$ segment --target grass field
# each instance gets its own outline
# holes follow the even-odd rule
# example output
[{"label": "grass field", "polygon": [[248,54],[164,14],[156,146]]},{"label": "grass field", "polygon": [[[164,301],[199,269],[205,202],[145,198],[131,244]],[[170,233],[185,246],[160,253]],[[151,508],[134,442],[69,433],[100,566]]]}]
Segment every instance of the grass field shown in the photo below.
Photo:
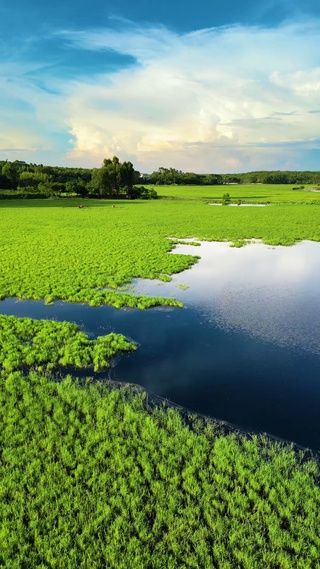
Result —
[{"label": "grass field", "polygon": [[168,255],[175,244],[166,237],[181,239],[193,237],[203,240],[230,241],[237,245],[242,245],[245,239],[260,239],[269,244],[291,245],[295,242],[304,239],[320,241],[320,210],[318,205],[306,204],[293,204],[271,205],[259,208],[231,207],[212,207],[200,200],[160,200],[144,202],[117,201],[113,209],[110,201],[86,200],[84,209],[78,209],[79,200],[1,201],[0,206],[0,244],[1,254],[0,277],[0,298],[15,297],[31,299],[44,299],[48,302],[59,299],[75,302],[86,302],[92,305],[111,304],[119,308],[124,306],[146,308],[159,304],[177,304],[173,299],[141,298],[114,290],[137,277],[168,280],[172,274],[190,267],[197,260],[196,255]]},{"label": "grass field", "polygon": [[[61,382],[33,373],[23,376],[20,368],[38,366],[71,365],[81,367],[93,364],[97,369],[107,364],[113,352],[135,348],[121,336],[104,337],[92,342],[73,324],[0,317],[0,331],[2,375],[0,379],[0,567],[7,569],[36,568],[79,569],[124,569],[237,568],[312,569],[320,567],[320,495],[318,462],[266,438],[237,435],[224,436],[216,423],[189,417],[186,423],[178,411],[162,407],[150,408],[145,394],[86,381],[77,383],[68,378]],[[169,187],[171,199],[143,202],[78,200],[0,201],[0,298],[11,297],[45,299],[48,303],[58,298],[75,302],[145,308],[163,303],[178,304],[173,300],[134,296],[116,289],[136,277],[169,279],[172,274],[190,267],[198,258],[188,255],[168,255],[174,244],[168,237],[228,241],[241,246],[245,239],[259,238],[266,243],[289,245],[304,238],[320,241],[320,209],[318,205],[297,203],[266,206],[262,208],[211,207],[205,203],[228,189],[200,187],[207,195],[196,195],[197,188],[188,188],[193,194],[185,195],[183,188]],[[262,201],[262,189],[247,201]],[[310,194],[315,201],[319,194]]]},{"label": "grass field", "polygon": [[15,372],[0,382],[0,445],[1,449],[0,474],[0,566],[7,569],[35,568],[82,569],[143,569],[214,568],[229,569],[242,568],[313,569],[319,567],[320,537],[320,507],[319,468],[315,461],[297,454],[291,449],[262,437],[222,436],[214,423],[197,422],[189,429],[176,410],[163,408],[149,409],[144,395],[125,389],[113,389],[101,384],[74,384],[70,378],[58,383],[34,374],[27,377]]},{"label": "grass field", "polygon": [[159,196],[168,198],[191,199],[214,200],[221,200],[225,193],[229,193],[232,201],[236,203],[239,200],[249,203],[306,203],[315,202],[320,203],[320,192],[314,192],[309,190],[314,189],[320,190],[320,187],[312,185],[305,185],[303,190],[301,189],[292,191],[292,187],[299,187],[286,184],[229,184],[231,185],[205,186],[184,186],[180,185],[158,186],[152,186],[157,192]]}]

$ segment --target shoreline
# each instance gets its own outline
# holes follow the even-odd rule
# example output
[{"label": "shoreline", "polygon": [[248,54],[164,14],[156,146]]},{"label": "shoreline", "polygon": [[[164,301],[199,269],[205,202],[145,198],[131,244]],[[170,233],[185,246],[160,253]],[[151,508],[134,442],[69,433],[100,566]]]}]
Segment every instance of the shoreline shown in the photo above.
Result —
[{"label": "shoreline", "polygon": [[[282,438],[267,432],[251,429],[246,429],[234,423],[208,415],[200,413],[161,396],[157,395],[138,384],[126,381],[114,380],[108,377],[102,378],[82,375],[80,377],[72,376],[73,379],[77,379],[82,383],[89,379],[94,383],[100,382],[112,389],[117,389],[126,388],[137,392],[146,394],[146,411],[162,406],[167,409],[173,408],[180,414],[184,422],[191,430],[195,431],[195,423],[201,421],[201,431],[205,426],[209,426],[216,431],[217,436],[227,436],[231,434],[252,439],[254,436],[261,437],[266,437],[270,443],[279,443],[286,447],[291,447],[295,453],[304,453],[306,459],[311,458],[320,463],[320,449],[315,449],[301,445],[297,442]],[[59,381],[72,374],[69,372],[60,370],[54,370],[48,375],[55,380]],[[199,423],[196,428],[199,429]]]}]

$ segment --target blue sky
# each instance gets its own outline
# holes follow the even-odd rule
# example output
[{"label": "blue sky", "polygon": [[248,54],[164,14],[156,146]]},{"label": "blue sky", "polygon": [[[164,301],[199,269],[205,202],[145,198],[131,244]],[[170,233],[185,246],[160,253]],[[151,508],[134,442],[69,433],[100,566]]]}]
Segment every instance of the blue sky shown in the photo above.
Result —
[{"label": "blue sky", "polygon": [[318,0],[280,0],[248,1],[228,0],[218,3],[211,0],[179,1],[79,0],[73,3],[61,0],[47,6],[42,0],[13,0],[0,7],[0,158],[56,165],[99,167],[104,157],[116,155],[123,160],[131,160],[136,168],[143,172],[150,172],[162,166],[197,172],[236,172],[263,169],[320,169],[320,9]]}]

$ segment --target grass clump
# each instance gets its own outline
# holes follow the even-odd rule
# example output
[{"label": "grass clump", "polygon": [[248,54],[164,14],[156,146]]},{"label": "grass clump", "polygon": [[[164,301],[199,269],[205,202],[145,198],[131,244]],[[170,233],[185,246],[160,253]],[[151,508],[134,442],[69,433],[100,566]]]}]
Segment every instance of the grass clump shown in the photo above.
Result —
[{"label": "grass clump", "polygon": [[181,240],[172,238],[171,240],[175,245],[180,244],[184,245],[197,246],[195,247],[201,246],[201,243],[197,241],[194,241],[190,240],[190,241],[179,239]]},{"label": "grass clump", "polygon": [[81,368],[93,366],[95,371],[108,367],[110,361],[116,354],[135,350],[136,346],[133,342],[129,342],[123,335],[113,333],[99,337],[95,340],[90,340],[86,334],[80,330],[76,324],[65,322],[58,322],[46,320],[36,320],[29,318],[19,318],[12,316],[0,315],[0,368],[3,374],[27,367],[50,370],[57,366],[71,366]]},{"label": "grass clump", "polygon": [[103,567],[125,569],[129,567],[148,569],[188,567],[201,568],[269,567],[310,569],[318,566],[320,549],[320,489],[318,484],[319,468],[317,462],[263,437],[221,436],[209,425],[195,432],[186,426],[177,410],[158,407],[149,409],[145,394],[128,388],[112,389],[105,384],[74,383],[69,377],[59,384],[35,373],[25,377],[16,371],[0,381],[0,444],[1,448],[0,475],[1,510],[0,566],[5,568],[36,567],[99,569]]},{"label": "grass clump", "polygon": [[184,291],[189,289],[189,286],[182,283],[180,283],[177,285],[177,289],[178,287],[179,289]]}]

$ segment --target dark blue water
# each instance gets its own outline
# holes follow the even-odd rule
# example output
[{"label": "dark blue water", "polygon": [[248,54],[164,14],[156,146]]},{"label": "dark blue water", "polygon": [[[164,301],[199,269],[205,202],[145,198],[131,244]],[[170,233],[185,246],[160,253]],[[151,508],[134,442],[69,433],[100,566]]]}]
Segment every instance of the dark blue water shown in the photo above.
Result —
[{"label": "dark blue water", "polygon": [[[95,308],[59,302],[47,307],[42,302],[6,300],[0,303],[0,313],[37,318],[51,318],[76,322],[91,336],[103,335],[112,331],[121,332],[139,344],[137,352],[118,358],[115,365],[104,374],[113,379],[140,384],[150,391],[197,412],[228,421],[248,430],[261,431],[316,449],[320,449],[320,317],[319,281],[320,269],[317,261],[308,275],[311,281],[298,275],[306,272],[305,264],[299,261],[299,255],[310,264],[315,252],[309,258],[303,243],[296,248],[297,260],[278,261],[282,254],[291,256],[294,248],[273,250],[265,248],[235,250],[219,243],[219,250],[214,250],[214,263],[209,262],[203,250],[201,262],[195,267],[178,276],[169,285],[147,284],[148,288],[160,295],[173,294],[185,302],[185,309],[154,309],[146,311],[132,310],[119,311],[110,307]],[[177,284],[186,284],[191,287],[186,290],[177,289]],[[146,283],[136,283],[136,289],[143,288]],[[254,259],[249,270],[248,265],[250,254]]]}]

